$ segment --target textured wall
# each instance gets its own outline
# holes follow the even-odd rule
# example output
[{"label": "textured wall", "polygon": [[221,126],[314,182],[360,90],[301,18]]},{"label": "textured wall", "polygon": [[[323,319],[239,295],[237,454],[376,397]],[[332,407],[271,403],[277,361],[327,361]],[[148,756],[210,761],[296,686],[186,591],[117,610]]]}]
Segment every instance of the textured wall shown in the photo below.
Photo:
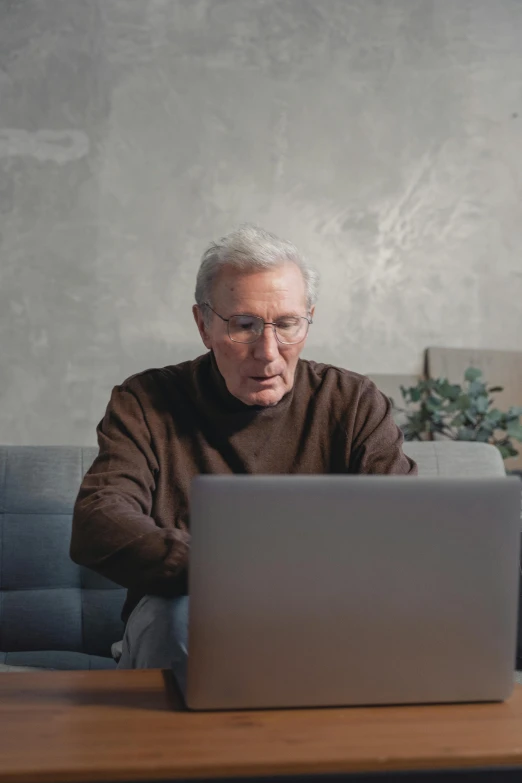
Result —
[{"label": "textured wall", "polygon": [[112,386],[134,371],[180,361],[203,352],[190,313],[197,262],[206,242],[246,220],[254,221],[295,241],[321,270],[324,286],[306,355],[370,373],[416,373],[427,344],[519,349],[522,327],[522,2],[516,0],[75,0],[1,0],[0,11],[0,443],[94,443],[94,427],[104,411]]}]

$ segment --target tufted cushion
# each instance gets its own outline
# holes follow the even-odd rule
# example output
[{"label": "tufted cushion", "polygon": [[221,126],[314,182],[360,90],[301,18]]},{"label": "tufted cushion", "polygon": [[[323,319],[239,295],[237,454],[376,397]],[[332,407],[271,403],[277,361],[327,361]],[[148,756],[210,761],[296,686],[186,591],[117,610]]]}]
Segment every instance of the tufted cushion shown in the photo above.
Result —
[{"label": "tufted cushion", "polygon": [[49,650],[43,651],[31,651],[0,653],[0,671],[12,670],[43,669],[76,670],[99,669],[112,669],[117,667],[113,659],[103,656],[97,656],[76,652]]},{"label": "tufted cushion", "polygon": [[403,451],[418,463],[419,476],[426,477],[445,477],[474,478],[504,476],[505,470],[504,463],[498,449],[490,444],[474,442],[457,442],[449,440],[442,440],[430,442],[411,441],[403,443]]},{"label": "tufted cushion", "polygon": [[62,446],[49,447],[3,446],[0,452],[0,663],[12,666],[42,666],[46,668],[110,668],[114,666],[110,653],[111,644],[122,637],[123,627],[120,616],[125,590],[89,570],[74,564],[69,557],[72,511],[82,477],[97,454],[97,449]]}]

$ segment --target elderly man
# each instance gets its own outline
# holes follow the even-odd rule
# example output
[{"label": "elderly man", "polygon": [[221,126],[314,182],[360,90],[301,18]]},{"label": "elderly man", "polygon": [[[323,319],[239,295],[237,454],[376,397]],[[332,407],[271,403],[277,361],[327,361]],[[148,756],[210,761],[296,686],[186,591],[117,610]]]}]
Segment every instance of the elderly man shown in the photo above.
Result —
[{"label": "elderly man", "polygon": [[258,228],[246,225],[213,244],[204,253],[198,274],[193,314],[207,353],[191,361],[137,373],[114,388],[104,416],[96,428],[100,452],[84,478],[74,507],[71,559],[91,568],[128,589],[122,616],[126,625],[119,663],[120,668],[169,668],[174,655],[187,655],[187,571],[190,547],[190,480],[199,473],[302,474],[327,473],[416,474],[416,465],[402,453],[402,435],[393,420],[389,401],[368,378],[341,368],[299,359],[313,318],[317,293],[317,275],[302,259],[294,245]]}]

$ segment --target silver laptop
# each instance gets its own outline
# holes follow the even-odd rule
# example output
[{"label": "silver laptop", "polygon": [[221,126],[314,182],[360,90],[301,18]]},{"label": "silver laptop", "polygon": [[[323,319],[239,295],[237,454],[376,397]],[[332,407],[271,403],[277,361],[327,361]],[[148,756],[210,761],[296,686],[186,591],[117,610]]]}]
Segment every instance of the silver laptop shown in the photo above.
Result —
[{"label": "silver laptop", "polygon": [[514,686],[518,595],[521,485],[517,477],[469,479],[416,478],[401,476],[235,476],[199,476],[192,482],[189,635],[187,671],[181,674],[186,704],[191,709],[277,708],[505,700]]}]

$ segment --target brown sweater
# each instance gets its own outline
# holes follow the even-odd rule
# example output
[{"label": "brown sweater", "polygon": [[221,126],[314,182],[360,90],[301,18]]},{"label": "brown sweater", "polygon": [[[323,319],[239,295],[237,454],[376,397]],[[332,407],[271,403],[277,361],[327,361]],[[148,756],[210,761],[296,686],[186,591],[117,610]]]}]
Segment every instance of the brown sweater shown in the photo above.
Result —
[{"label": "brown sweater", "polygon": [[190,481],[200,473],[297,474],[332,473],[417,474],[417,466],[402,453],[403,436],[392,419],[390,402],[367,377],[329,365],[299,360],[293,389],[276,405],[268,408],[247,406],[229,393],[211,352],[192,361],[138,373],[114,388],[105,414],[97,427],[99,453],[83,480],[75,503],[70,553],[73,560],[90,568],[129,589],[122,615],[125,622],[133,608],[146,593],[171,596],[187,593],[186,576],[190,542],[189,525]]}]

